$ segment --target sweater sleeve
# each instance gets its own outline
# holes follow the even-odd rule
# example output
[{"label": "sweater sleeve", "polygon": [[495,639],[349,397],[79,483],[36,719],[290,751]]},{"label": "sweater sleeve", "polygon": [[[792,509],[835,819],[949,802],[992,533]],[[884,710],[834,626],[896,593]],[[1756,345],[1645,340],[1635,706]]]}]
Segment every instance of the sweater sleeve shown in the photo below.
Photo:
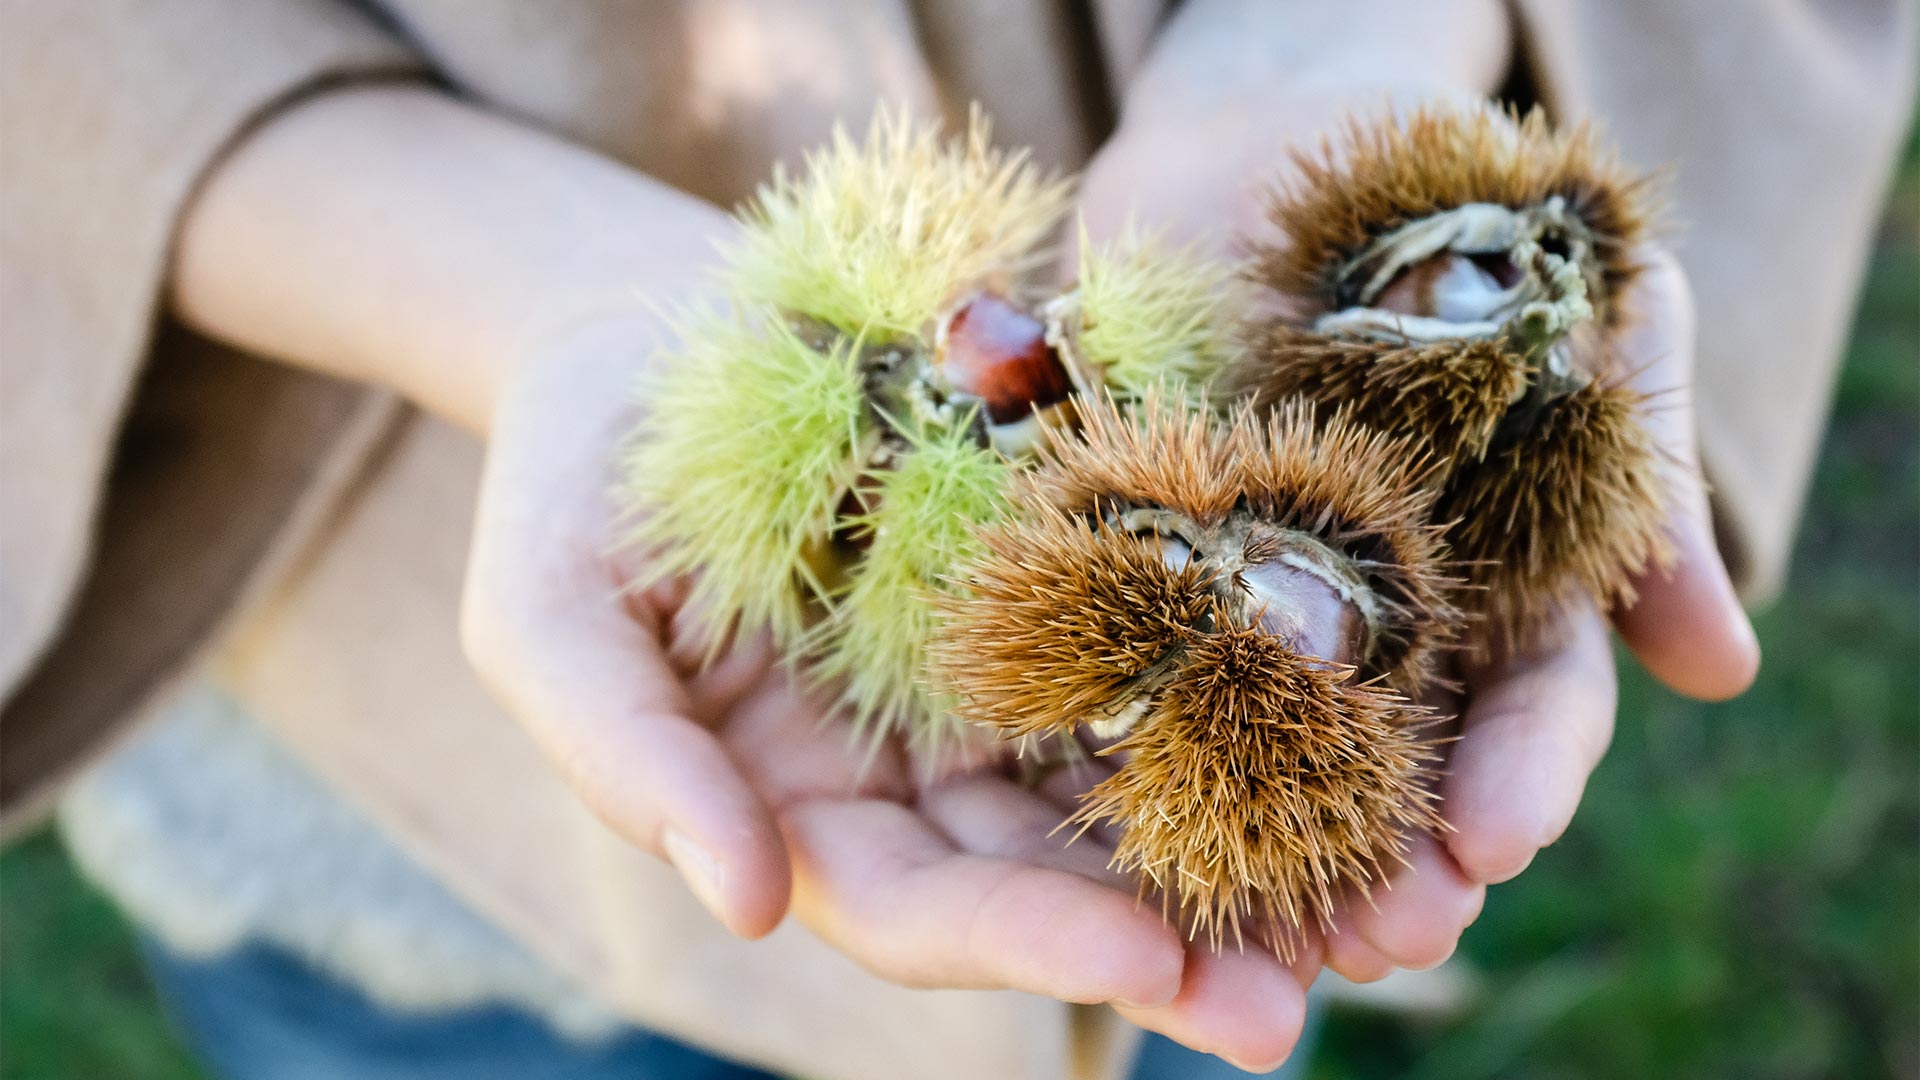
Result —
[{"label": "sweater sleeve", "polygon": [[277,108],[331,82],[410,73],[416,66],[408,51],[357,9],[334,0],[94,0],[73,4],[0,0],[0,381],[0,746],[0,829],[15,831],[89,748],[166,686],[246,596],[293,528],[315,516],[322,489],[340,485],[394,406],[370,392],[253,361],[165,327],[159,305],[175,222],[196,184],[227,146]]}]

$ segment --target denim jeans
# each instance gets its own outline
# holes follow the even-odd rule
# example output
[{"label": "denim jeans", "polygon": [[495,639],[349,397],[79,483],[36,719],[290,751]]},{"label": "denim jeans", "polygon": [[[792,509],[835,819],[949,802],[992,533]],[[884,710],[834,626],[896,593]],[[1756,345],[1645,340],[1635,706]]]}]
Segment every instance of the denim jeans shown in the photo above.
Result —
[{"label": "denim jeans", "polygon": [[[282,950],[256,944],[210,960],[184,958],[149,940],[143,943],[149,971],[168,1016],[212,1073],[223,1080],[750,1080],[778,1080],[769,1073],[728,1061],[638,1028],[585,1044],[564,1039],[530,1013],[502,1005],[424,1014],[391,1011]],[[1229,1080],[1247,1075],[1217,1059],[1190,1051],[1164,1038],[1148,1036],[1135,1067],[1132,1080]],[[1304,1074],[1305,1045],[1274,1077],[1293,1078]]]}]

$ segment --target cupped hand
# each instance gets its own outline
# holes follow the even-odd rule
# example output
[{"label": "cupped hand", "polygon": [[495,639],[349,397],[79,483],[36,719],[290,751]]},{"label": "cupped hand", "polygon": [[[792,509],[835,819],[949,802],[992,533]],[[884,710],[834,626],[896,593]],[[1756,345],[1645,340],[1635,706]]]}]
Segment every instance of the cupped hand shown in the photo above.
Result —
[{"label": "cupped hand", "polygon": [[636,377],[660,332],[653,318],[631,315],[595,321],[534,352],[505,387],[493,422],[465,599],[463,636],[472,662],[494,693],[528,729],[587,804],[629,841],[670,861],[717,919],[743,937],[766,934],[792,909],[815,934],[881,977],[912,987],[1014,988],[1070,1002],[1106,1004],[1189,1045],[1257,1065],[1275,1062],[1289,1050],[1305,1015],[1302,980],[1265,958],[1194,951],[1106,865],[1112,851],[1091,838],[1070,846],[1055,830],[1072,806],[1020,782],[1006,754],[985,754],[932,771],[914,763],[896,739],[872,756],[759,636],[729,643],[708,665],[709,622],[684,605],[685,584],[630,591],[644,554],[624,545],[612,469],[634,417]]}]

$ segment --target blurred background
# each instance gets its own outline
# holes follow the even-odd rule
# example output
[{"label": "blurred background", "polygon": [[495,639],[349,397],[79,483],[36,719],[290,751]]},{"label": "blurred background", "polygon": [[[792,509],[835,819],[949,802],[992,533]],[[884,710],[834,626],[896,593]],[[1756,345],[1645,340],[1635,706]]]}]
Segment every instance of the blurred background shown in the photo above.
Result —
[{"label": "blurred background", "polygon": [[[1757,686],[1734,703],[1701,706],[1660,691],[1625,658],[1618,732],[1569,834],[1515,881],[1495,888],[1462,946],[1471,993],[1460,1007],[1414,1018],[1343,1006],[1328,1017],[1310,1074],[1316,1080],[1404,1077],[1920,1077],[1920,141],[1911,137],[1868,275],[1786,596],[1757,619],[1765,660]],[[202,1077],[173,1039],[146,986],[130,933],[108,904],[75,876],[55,838],[42,833],[0,855],[0,1078],[183,1080]]]}]

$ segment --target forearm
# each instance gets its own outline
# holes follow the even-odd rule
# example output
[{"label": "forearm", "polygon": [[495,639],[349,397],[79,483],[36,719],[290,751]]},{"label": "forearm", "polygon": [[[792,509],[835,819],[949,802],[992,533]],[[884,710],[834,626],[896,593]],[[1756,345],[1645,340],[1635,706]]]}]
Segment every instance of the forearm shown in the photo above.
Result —
[{"label": "forearm", "polygon": [[580,148],[420,87],[393,85],[333,91],[288,110],[241,143],[212,174],[183,219],[172,265],[171,298],[175,313],[199,331],[269,357],[335,375],[387,386],[466,427],[485,431],[500,384],[533,344],[599,317],[644,310],[696,287],[714,258],[713,243],[729,226],[721,210]]}]

